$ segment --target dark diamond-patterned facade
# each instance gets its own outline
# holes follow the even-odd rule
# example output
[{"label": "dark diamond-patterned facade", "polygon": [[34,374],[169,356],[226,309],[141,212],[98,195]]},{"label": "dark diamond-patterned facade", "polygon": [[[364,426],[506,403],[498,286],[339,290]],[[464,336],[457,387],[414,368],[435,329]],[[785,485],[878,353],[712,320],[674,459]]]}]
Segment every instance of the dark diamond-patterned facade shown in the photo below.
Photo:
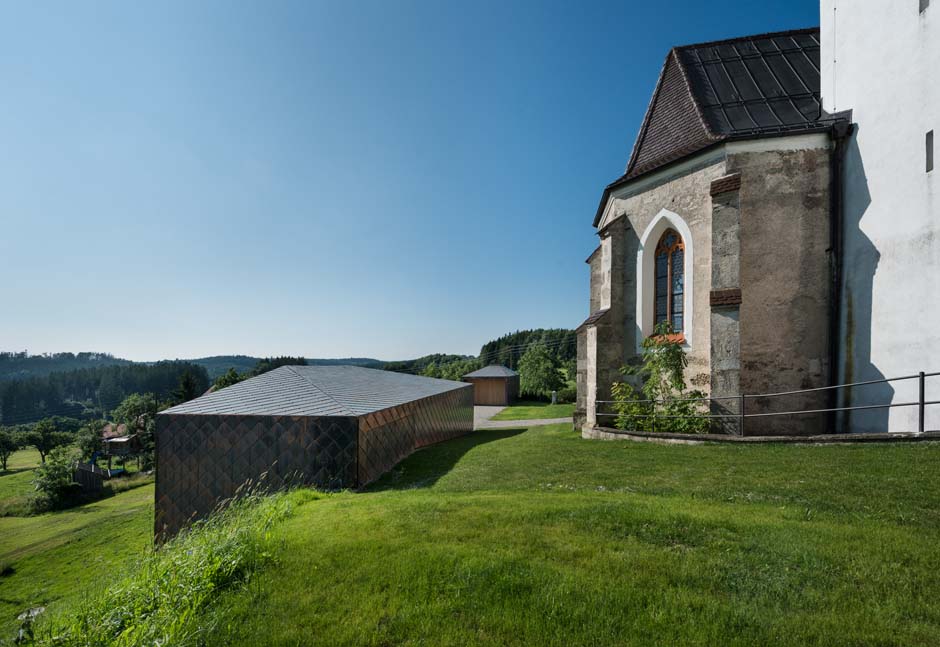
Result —
[{"label": "dark diamond-patterned facade", "polygon": [[243,484],[259,481],[264,488],[279,489],[291,485],[306,485],[326,489],[361,487],[375,480],[416,449],[465,434],[472,430],[473,410],[473,389],[468,386],[360,416],[302,416],[163,414],[158,416],[156,437],[157,469],[155,500],[155,528],[158,539],[172,536],[189,522],[206,516],[222,502],[233,497]]}]

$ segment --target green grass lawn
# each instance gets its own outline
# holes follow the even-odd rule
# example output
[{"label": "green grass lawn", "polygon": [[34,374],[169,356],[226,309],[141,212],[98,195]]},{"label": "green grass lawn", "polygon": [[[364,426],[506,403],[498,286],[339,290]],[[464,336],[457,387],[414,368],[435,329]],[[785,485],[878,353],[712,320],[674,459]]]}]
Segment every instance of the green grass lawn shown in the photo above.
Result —
[{"label": "green grass lawn", "polygon": [[572,403],[551,405],[550,403],[530,401],[520,401],[515,404],[504,409],[494,416],[491,420],[525,420],[550,419],[572,417],[576,406]]},{"label": "green grass lawn", "polygon": [[16,451],[10,458],[8,462],[8,471],[0,473],[0,517],[15,513],[20,513],[26,506],[28,497],[33,491],[32,481],[34,468],[40,464],[40,453],[33,448]]},{"label": "green grass lawn", "polygon": [[65,601],[82,599],[87,588],[108,584],[116,568],[119,573],[128,561],[150,545],[152,534],[153,485],[142,485],[144,479],[124,479],[113,481],[117,489],[136,487],[97,502],[59,512],[25,517],[27,500],[33,489],[33,469],[40,464],[39,453],[32,448],[14,453],[10,460],[8,472],[0,472],[0,642],[10,637],[17,626],[16,615],[30,607],[49,605],[52,610]]},{"label": "green grass lawn", "polygon": [[50,605],[51,611],[69,602],[79,602],[94,589],[108,584],[151,544],[153,521],[153,484],[132,489],[94,503],[64,511],[29,517],[0,517],[0,640],[11,637],[17,625],[16,615],[30,607]]},{"label": "green grass lawn", "polygon": [[212,645],[937,645],[940,639],[940,444],[837,446],[678,446],[581,440],[567,424],[516,431],[485,431],[418,452],[367,492],[338,494],[303,506],[276,529],[280,560],[241,590],[223,595],[212,612]]}]

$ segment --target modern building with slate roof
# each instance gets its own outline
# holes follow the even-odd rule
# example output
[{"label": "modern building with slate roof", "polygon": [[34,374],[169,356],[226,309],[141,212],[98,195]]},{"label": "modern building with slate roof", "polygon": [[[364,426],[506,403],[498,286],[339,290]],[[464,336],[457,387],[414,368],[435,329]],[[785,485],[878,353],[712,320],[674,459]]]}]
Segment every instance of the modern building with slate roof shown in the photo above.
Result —
[{"label": "modern building with slate roof", "polygon": [[474,405],[508,406],[518,397],[519,387],[519,374],[505,366],[497,365],[490,365],[463,376],[463,380],[472,384],[474,389]]},{"label": "modern building with slate roof", "polygon": [[205,516],[246,482],[262,480],[267,487],[280,488],[293,483],[331,489],[361,487],[374,480],[418,448],[472,432],[472,386],[464,383],[352,366],[285,366],[166,410],[157,416],[156,447],[157,465],[155,527],[158,537],[172,536],[189,521]]},{"label": "modern building with slate roof", "polygon": [[[619,368],[637,360],[643,342],[661,324],[668,324],[690,359],[685,380],[693,388],[730,399],[717,413],[734,413],[736,395],[829,386],[836,361],[840,195],[838,176],[850,123],[841,115],[827,114],[820,106],[820,31],[812,28],[677,47],[668,53],[623,174],[605,187],[593,219],[600,245],[589,258],[591,290],[586,318],[578,332],[578,416],[585,431],[614,423],[609,406],[612,384],[623,379]],[[814,433],[822,430],[823,416],[803,416],[800,420],[773,418],[762,423],[756,433]],[[826,395],[808,395],[788,400],[788,408],[824,408]]]}]

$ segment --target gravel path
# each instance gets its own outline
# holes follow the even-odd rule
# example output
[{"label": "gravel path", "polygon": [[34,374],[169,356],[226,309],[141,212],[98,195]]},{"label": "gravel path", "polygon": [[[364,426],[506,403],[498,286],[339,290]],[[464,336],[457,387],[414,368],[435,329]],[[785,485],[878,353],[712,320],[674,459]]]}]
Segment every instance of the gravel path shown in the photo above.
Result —
[{"label": "gravel path", "polygon": [[485,429],[510,428],[538,426],[572,422],[572,417],[549,419],[519,420],[501,420],[495,421],[490,419],[505,408],[500,406],[474,406],[474,430]]}]

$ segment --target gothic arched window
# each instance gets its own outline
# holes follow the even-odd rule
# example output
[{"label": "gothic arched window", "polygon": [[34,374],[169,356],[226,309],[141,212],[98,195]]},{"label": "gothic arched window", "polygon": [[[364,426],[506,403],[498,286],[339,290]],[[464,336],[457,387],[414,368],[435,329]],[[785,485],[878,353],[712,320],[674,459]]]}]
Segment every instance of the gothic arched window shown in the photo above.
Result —
[{"label": "gothic arched window", "polygon": [[656,248],[655,257],[655,324],[671,322],[673,334],[681,334],[684,329],[684,244],[680,235],[674,229],[667,229],[663,234]]}]

